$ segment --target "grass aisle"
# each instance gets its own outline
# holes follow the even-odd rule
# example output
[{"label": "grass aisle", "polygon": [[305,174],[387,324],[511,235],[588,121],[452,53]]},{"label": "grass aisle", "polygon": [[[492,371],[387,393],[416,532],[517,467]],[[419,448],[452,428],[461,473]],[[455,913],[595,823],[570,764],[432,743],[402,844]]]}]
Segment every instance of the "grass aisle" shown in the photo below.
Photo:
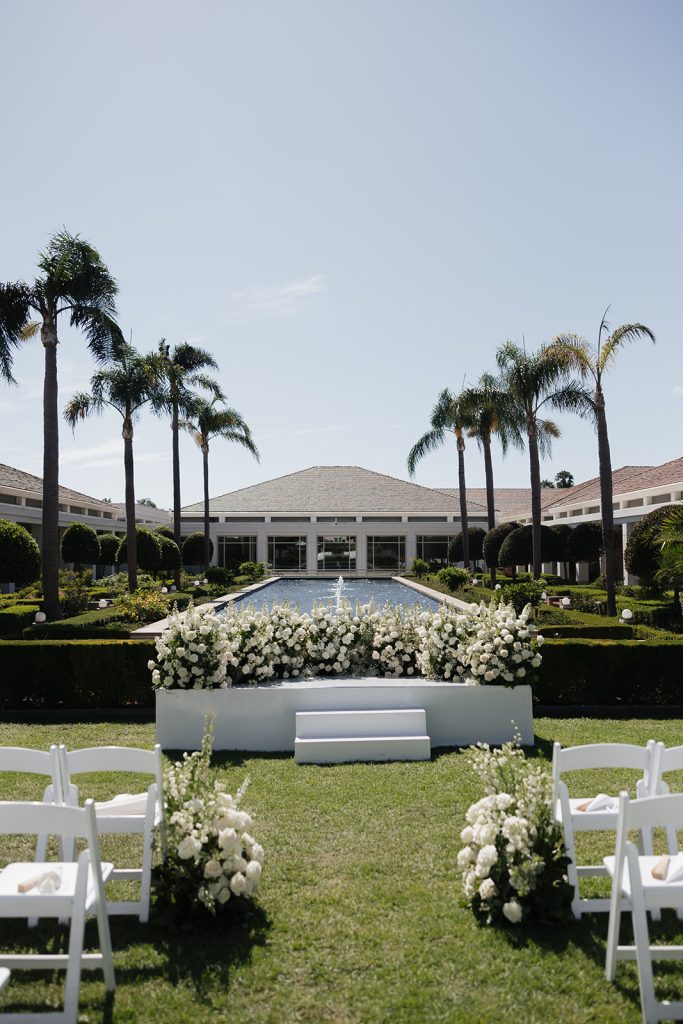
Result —
[{"label": "grass aisle", "polygon": [[[112,923],[118,988],[112,1011],[103,1015],[103,985],[98,975],[85,975],[81,1001],[82,1021],[197,1022],[238,1021],[242,1024],[386,1024],[435,1024],[439,1022],[496,1022],[512,1018],[525,1022],[639,1022],[636,968],[620,966],[617,985],[605,983],[603,969],[607,918],[597,914],[579,923],[551,930],[492,930],[479,926],[462,903],[454,861],[466,807],[481,795],[462,752],[437,752],[430,763],[318,767],[296,766],[290,757],[215,757],[233,793],[247,774],[252,780],[244,806],[255,814],[254,834],[267,851],[260,901],[263,912],[250,933],[240,929],[181,930],[153,917],[148,927],[118,917]],[[642,743],[652,736],[669,744],[680,742],[681,721],[540,720],[536,724],[539,756],[549,756],[554,738],[566,744],[609,740]],[[31,726],[4,724],[3,744],[45,747],[59,740],[73,747],[110,743],[152,744],[153,726],[104,724]],[[0,1007],[20,1011],[37,1010],[61,999],[61,977],[15,974]],[[19,921],[0,925],[1,948],[29,948],[35,936]],[[33,780],[5,776],[0,777],[0,799],[38,796]],[[664,966],[669,998],[683,991],[681,966]],[[21,852],[18,840],[0,838],[0,863]],[[609,840],[586,841],[585,853],[596,857],[609,851]],[[66,931],[49,925],[40,932],[64,945]],[[678,923],[673,917],[658,928],[663,935],[677,936]],[[123,775],[117,788],[123,792],[140,787]],[[116,837],[106,849],[120,851],[129,840]],[[585,774],[586,793],[597,792],[597,780]],[[92,796],[110,795],[95,777]]]}]

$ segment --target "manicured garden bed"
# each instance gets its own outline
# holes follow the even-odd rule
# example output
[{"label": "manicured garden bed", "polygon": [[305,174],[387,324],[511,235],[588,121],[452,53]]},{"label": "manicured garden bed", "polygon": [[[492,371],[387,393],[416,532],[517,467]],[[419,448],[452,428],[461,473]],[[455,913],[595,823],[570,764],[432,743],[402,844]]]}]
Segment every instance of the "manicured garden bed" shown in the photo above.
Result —
[{"label": "manicured garden bed", "polygon": [[[117,987],[110,1021],[212,1024],[222,1019],[248,1024],[274,1024],[297,1021],[306,1024],[474,1024],[496,1024],[504,1018],[537,1024],[566,1021],[576,1024],[637,1024],[640,1018],[635,964],[619,966],[617,985],[604,982],[604,962],[607,921],[603,914],[551,929],[491,930],[477,924],[461,899],[455,860],[466,807],[481,795],[463,752],[441,751],[429,763],[300,767],[289,757],[236,754],[215,757],[231,792],[249,775],[248,807],[254,812],[254,834],[267,850],[259,910],[250,928],[200,929],[176,926],[153,909],[149,926],[122,918],[111,919]],[[680,741],[682,720],[639,721],[536,720],[537,756],[549,759],[554,739],[566,745],[605,741],[645,743],[651,736],[673,746]],[[44,748],[60,740],[73,748],[109,743],[153,744],[153,725],[117,724],[22,726],[4,723],[4,743]],[[48,973],[18,974],[2,998],[2,1009],[36,1009],[61,998],[63,979]],[[30,931],[20,922],[0,923],[0,939],[7,950],[28,951],[56,931],[63,945],[67,930],[50,923]],[[101,1021],[105,987],[98,973],[84,972],[80,1010],[82,1019]],[[0,776],[0,798],[36,797],[41,783],[14,776]],[[680,969],[659,968],[664,996],[677,999],[683,990]],[[580,853],[594,861],[609,852],[609,837],[596,833],[587,839]],[[657,940],[682,941],[681,924],[670,914],[652,933]],[[108,836],[103,849],[121,854],[134,839]],[[21,853],[19,839],[0,839],[3,860]],[[604,777],[588,773],[581,784],[593,793],[605,787]],[[137,779],[124,775],[114,782],[119,791],[140,788]],[[100,776],[91,791],[97,799],[109,795]],[[95,927],[89,923],[86,938],[94,946]],[[606,783],[619,787],[621,780],[615,772]]]}]

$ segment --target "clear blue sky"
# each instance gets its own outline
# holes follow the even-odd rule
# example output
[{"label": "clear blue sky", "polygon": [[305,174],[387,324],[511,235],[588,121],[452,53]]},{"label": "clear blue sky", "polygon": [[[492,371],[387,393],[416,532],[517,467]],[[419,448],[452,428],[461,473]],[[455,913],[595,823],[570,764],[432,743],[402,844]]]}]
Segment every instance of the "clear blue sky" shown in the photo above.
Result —
[{"label": "clear blue sky", "polygon": [[[604,307],[612,303],[612,324],[638,319],[656,331],[657,343],[626,348],[608,382],[608,410],[614,465],[656,463],[683,455],[683,308],[681,304],[683,7],[678,1],[464,2],[457,0],[264,0],[260,3],[114,0],[4,0],[0,14],[0,88],[4,100],[0,280],[30,278],[47,235],[65,225],[95,243],[120,284],[120,322],[140,349],[153,348],[159,338],[195,341],[216,353],[223,389],[252,427],[263,456],[260,467],[243,451],[215,442],[211,462],[214,495],[314,464],[357,464],[404,478],[407,450],[424,430],[437,393],[494,368],[495,348],[508,337],[534,347],[563,329],[594,337]],[[33,340],[15,361],[18,390],[0,384],[0,461],[41,474],[42,347]],[[61,481],[95,496],[124,497],[119,420],[106,417],[61,433]],[[167,506],[171,500],[169,427],[146,416],[137,426],[137,492]],[[595,475],[597,459],[592,426],[562,419],[563,435],[543,473],[569,468],[579,480]],[[63,325],[60,352],[61,406],[94,369],[83,340]],[[422,462],[416,480],[427,485],[455,485],[456,454],[451,444]],[[190,438],[182,441],[183,503],[201,498],[201,457]],[[527,485],[526,457],[496,458],[498,484]],[[483,485],[482,462],[473,443],[468,449],[468,483]]]}]

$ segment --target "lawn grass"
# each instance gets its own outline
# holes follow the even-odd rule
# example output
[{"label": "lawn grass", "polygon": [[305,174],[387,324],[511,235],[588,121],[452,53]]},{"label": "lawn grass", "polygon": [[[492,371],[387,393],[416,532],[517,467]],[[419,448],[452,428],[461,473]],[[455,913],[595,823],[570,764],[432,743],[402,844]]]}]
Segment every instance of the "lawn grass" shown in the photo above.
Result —
[{"label": "lawn grass", "polygon": [[[84,976],[81,995],[81,1021],[191,1022],[238,1021],[242,1024],[411,1024],[495,1022],[512,1018],[524,1022],[639,1022],[637,974],[634,965],[619,966],[617,985],[605,983],[603,970],[607,919],[595,914],[580,922],[550,929],[491,929],[478,925],[462,901],[455,862],[465,809],[482,794],[463,751],[435,751],[429,763],[298,767],[289,755],[216,754],[216,763],[233,793],[247,774],[252,781],[244,804],[255,816],[254,834],[267,850],[259,910],[250,927],[182,929],[153,911],[148,926],[123,918],[111,919],[118,987],[113,1005],[103,1015],[104,989],[100,975]],[[550,758],[554,739],[566,745],[609,740],[644,744],[651,736],[672,745],[680,742],[682,720],[538,719],[536,756]],[[153,725],[108,723],[27,725],[4,723],[3,744],[43,748],[58,740],[73,748],[101,744],[152,745]],[[33,1011],[61,1001],[61,978],[17,972],[0,1000],[2,1010]],[[50,923],[31,933],[21,922],[4,922],[0,928],[0,948],[24,949],[40,935],[64,948],[66,930]],[[0,776],[0,799],[37,798],[41,786],[31,778]],[[662,989],[670,999],[683,990],[683,972],[673,964],[657,969],[667,980]],[[586,772],[580,790],[588,795],[623,784],[617,772],[608,781]],[[592,859],[610,851],[609,837],[591,837],[584,842],[582,853]],[[677,919],[667,916],[654,934],[683,940]],[[17,855],[19,840],[0,838],[0,862]],[[98,798],[109,794],[102,776],[94,776],[89,791]],[[114,784],[121,791],[135,791],[141,781],[122,775]],[[119,854],[129,840],[116,837]],[[95,930],[89,925],[88,937],[94,946]]]}]

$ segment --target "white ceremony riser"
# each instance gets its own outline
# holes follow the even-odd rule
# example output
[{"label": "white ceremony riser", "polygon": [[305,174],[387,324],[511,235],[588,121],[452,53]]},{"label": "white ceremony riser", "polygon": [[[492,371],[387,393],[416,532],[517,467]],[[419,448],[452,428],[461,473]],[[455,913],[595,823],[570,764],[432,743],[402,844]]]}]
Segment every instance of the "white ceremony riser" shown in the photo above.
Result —
[{"label": "white ceremony riser", "polygon": [[531,686],[467,685],[421,679],[407,682],[375,678],[338,678],[283,681],[249,687],[240,686],[223,690],[158,690],[156,694],[156,738],[164,750],[192,750],[200,748],[205,715],[216,714],[214,750],[294,751],[296,732],[296,713],[310,711],[363,711],[419,708],[425,710],[427,731],[432,747],[466,746],[478,742],[500,744],[513,738],[516,728],[525,746],[534,744]]}]

